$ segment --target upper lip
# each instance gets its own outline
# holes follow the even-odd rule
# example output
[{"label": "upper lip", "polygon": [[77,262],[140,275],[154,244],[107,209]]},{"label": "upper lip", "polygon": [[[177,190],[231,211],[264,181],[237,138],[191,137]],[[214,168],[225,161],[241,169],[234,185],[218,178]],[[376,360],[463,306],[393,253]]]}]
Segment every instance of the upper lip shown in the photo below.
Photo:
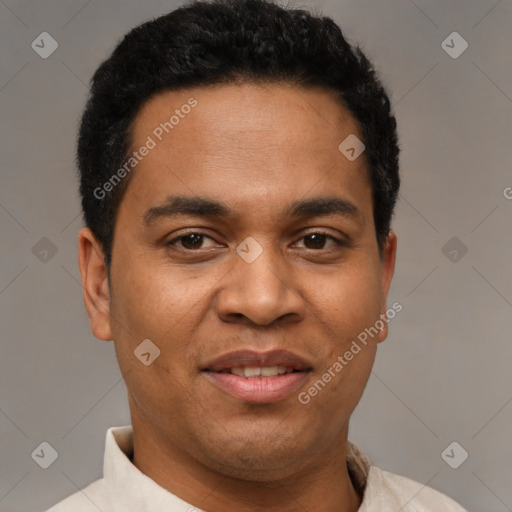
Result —
[{"label": "upper lip", "polygon": [[311,369],[311,365],[301,357],[291,352],[284,350],[274,350],[261,352],[250,350],[240,350],[224,354],[210,361],[202,370],[219,371],[233,368],[242,367],[262,367],[283,366],[292,367],[296,370],[307,370]]}]

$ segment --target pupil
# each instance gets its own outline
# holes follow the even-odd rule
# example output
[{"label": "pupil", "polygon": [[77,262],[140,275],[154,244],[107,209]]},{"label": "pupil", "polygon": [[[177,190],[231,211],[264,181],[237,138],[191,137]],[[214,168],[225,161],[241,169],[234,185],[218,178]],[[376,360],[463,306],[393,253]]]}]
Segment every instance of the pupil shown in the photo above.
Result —
[{"label": "pupil", "polygon": [[[312,243],[313,247],[307,247],[310,248],[322,248],[325,242],[325,235],[317,234],[311,234],[313,235],[308,235],[305,240],[308,241],[308,238]],[[307,242],[305,246],[308,246]]]},{"label": "pupil", "polygon": [[[182,245],[183,245],[187,248],[197,248],[201,246],[202,239],[202,235],[196,234],[192,234],[188,235],[184,236],[186,237],[182,237]],[[188,245],[189,247],[186,246]]]}]

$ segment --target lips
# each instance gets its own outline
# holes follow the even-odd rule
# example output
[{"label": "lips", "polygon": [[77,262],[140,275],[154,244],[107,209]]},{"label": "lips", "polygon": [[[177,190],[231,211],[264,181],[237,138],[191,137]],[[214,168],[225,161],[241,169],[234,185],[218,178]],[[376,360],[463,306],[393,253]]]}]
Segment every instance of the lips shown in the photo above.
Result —
[{"label": "lips", "polygon": [[311,365],[304,359],[293,353],[283,350],[260,352],[246,350],[233,352],[221,356],[213,360],[202,369],[202,374],[213,384],[229,395],[241,401],[253,403],[270,403],[284,399],[301,387],[312,369]]}]

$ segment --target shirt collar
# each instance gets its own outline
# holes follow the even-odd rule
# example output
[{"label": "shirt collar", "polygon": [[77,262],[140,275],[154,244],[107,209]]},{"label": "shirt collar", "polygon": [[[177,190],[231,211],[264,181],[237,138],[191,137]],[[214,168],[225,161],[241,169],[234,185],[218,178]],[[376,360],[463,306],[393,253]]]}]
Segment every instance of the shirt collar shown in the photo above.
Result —
[{"label": "shirt collar", "polygon": [[[133,450],[133,426],[112,427],[107,430],[104,463],[104,478],[106,486],[108,499],[114,512],[125,512],[131,510],[159,512],[189,512],[194,509],[190,504],[182,500],[159,485],[139,470],[131,461]],[[360,494],[364,493],[370,469],[370,461],[360,449],[352,443],[348,442],[346,459],[349,473],[354,485]]]},{"label": "shirt collar", "polygon": [[193,510],[192,506],[171,493],[159,485],[139,470],[130,460],[133,452],[133,433],[132,426],[111,428],[107,431],[104,464],[104,476],[108,499],[113,512],[125,512],[129,510],[160,512],[189,512]]}]

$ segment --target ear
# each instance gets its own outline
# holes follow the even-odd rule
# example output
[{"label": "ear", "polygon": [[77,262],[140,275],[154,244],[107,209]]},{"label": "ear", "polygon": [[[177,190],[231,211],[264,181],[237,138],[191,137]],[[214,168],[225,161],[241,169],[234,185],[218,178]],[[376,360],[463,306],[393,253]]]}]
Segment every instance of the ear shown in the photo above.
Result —
[{"label": "ear", "polygon": [[112,332],[110,322],[110,295],[108,283],[107,270],[101,245],[97,240],[92,232],[89,228],[82,228],[79,234],[78,241],[78,247],[79,267],[82,281],[83,299],[89,317],[91,330],[95,337],[104,341],[108,341],[112,340]]},{"label": "ear", "polygon": [[394,231],[390,230],[383,248],[381,260],[381,307],[380,318],[384,324],[383,328],[380,330],[377,341],[381,342],[385,340],[388,334],[388,321],[386,317],[387,305],[387,298],[394,273],[397,247],[397,237]]}]

